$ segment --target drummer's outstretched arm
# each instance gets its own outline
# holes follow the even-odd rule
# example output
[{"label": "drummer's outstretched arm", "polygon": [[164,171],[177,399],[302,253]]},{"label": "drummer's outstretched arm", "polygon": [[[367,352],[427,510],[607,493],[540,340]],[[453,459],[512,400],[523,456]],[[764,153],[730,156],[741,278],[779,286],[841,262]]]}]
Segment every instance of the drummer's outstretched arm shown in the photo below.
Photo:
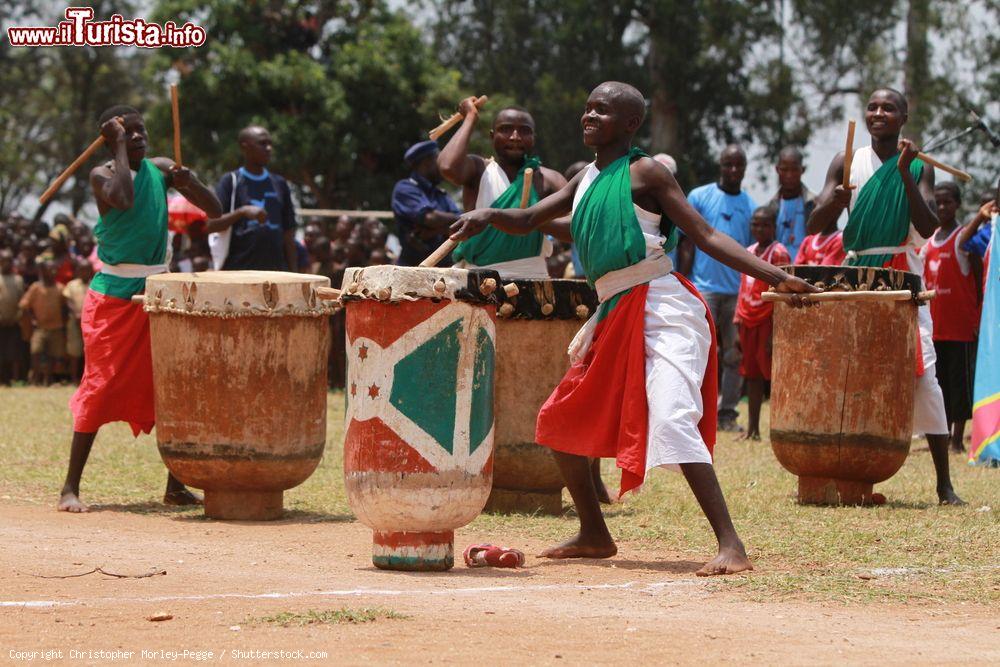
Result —
[{"label": "drummer's outstretched arm", "polygon": [[636,162],[632,171],[632,181],[633,193],[639,192],[656,200],[662,213],[666,214],[695,245],[700,250],[727,266],[766,282],[780,291],[802,293],[820,291],[801,279],[790,275],[778,267],[765,262],[746,250],[730,236],[711,227],[691,205],[670,172],[651,160],[645,159]]},{"label": "drummer's outstretched arm", "polygon": [[479,209],[463,214],[451,227],[451,240],[459,241],[474,236],[482,232],[490,224],[503,232],[515,235],[525,235],[556,219],[568,215],[572,210],[572,202],[576,187],[583,174],[582,171],[564,187],[530,207],[525,209]]}]

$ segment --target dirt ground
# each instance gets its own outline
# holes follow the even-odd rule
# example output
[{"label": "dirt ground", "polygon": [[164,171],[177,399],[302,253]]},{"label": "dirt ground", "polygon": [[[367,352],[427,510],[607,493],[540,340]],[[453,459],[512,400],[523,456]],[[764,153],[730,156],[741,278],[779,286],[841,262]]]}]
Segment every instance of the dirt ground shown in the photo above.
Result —
[{"label": "dirt ground", "polygon": [[[623,545],[614,561],[543,561],[530,556],[524,570],[470,570],[460,564],[448,574],[420,574],[380,571],[371,566],[369,529],[352,520],[316,522],[307,517],[270,523],[222,523],[176,515],[106,510],[76,517],[46,507],[0,502],[0,661],[53,658],[73,664],[106,663],[108,658],[142,664],[166,662],[240,662],[244,664],[311,661],[338,664],[404,664],[494,662],[543,664],[682,663],[912,663],[1000,663],[1000,623],[994,610],[967,605],[853,606],[813,603],[749,603],[732,593],[713,592],[711,582],[692,575],[700,564]],[[254,620],[284,612],[345,608],[380,607],[406,616],[359,624],[334,624],[284,627]],[[95,574],[78,578],[48,579],[36,577],[79,573],[98,566],[115,573],[138,574],[161,568],[167,574],[139,579],[117,579]],[[458,532],[458,547],[486,538],[471,531]],[[145,618],[162,611],[174,618],[154,623]],[[527,543],[534,552],[545,545]]]}]

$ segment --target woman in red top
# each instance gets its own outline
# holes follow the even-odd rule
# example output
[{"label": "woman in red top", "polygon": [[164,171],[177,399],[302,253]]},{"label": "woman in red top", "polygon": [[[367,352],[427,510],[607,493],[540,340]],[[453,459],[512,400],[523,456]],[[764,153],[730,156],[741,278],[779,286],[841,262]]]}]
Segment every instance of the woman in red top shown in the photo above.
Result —
[{"label": "woman in red top", "polygon": [[930,303],[934,345],[937,356],[936,376],[943,392],[952,450],[958,452],[965,451],[963,443],[965,424],[971,417],[975,360],[981,304],[982,263],[979,258],[963,250],[960,243],[961,228],[956,221],[956,213],[961,203],[961,193],[955,182],[943,182],[935,187],[934,193],[941,226],[920,251],[924,261],[924,281],[927,289],[936,290],[936,297]]}]

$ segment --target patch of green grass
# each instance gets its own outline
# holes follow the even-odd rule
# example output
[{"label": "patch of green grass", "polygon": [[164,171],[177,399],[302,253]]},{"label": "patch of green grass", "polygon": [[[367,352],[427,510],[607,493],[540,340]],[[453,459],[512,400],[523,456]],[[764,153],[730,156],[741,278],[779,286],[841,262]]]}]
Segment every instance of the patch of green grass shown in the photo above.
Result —
[{"label": "patch of green grass", "polygon": [[282,612],[274,615],[257,618],[249,618],[243,624],[250,625],[277,625],[281,627],[321,625],[352,624],[359,624],[373,622],[380,619],[389,619],[400,620],[412,618],[410,616],[398,613],[392,610],[379,607],[357,609],[343,608],[323,611],[309,610],[305,612]]},{"label": "patch of green grass", "polygon": [[[914,441],[914,449],[899,473],[876,488],[890,500],[881,507],[820,507],[799,505],[795,500],[796,479],[777,463],[768,442],[743,443],[730,434],[721,434],[716,450],[716,468],[735,524],[757,569],[752,575],[714,581],[714,589],[762,599],[781,597],[849,601],[902,600],[931,603],[944,602],[1000,604],[1000,470],[968,466],[960,456],[951,457],[952,474],[958,493],[970,503],[965,507],[940,507],[936,504],[933,467],[924,440]],[[0,501],[54,504],[65,472],[71,426],[67,404],[71,388],[26,388],[0,389]],[[655,567],[658,553],[702,563],[715,553],[714,535],[681,475],[664,471],[653,471],[641,492],[605,510],[615,539],[629,544],[631,552],[649,553],[648,564]],[[82,482],[84,501],[127,511],[187,517],[201,516],[201,509],[164,508],[159,504],[166,475],[152,436],[133,438],[126,424],[112,424],[100,432]],[[343,485],[343,395],[329,394],[326,454],[317,470],[305,483],[285,493],[285,506],[291,519],[316,522],[353,520]],[[471,527],[497,541],[516,546],[519,540],[562,541],[578,528],[572,508],[562,517],[481,514]],[[605,480],[613,493],[620,481],[611,461],[604,461]],[[871,579],[859,578],[869,572],[895,569],[903,574],[877,574]],[[762,414],[762,433],[768,433],[767,405]]]}]

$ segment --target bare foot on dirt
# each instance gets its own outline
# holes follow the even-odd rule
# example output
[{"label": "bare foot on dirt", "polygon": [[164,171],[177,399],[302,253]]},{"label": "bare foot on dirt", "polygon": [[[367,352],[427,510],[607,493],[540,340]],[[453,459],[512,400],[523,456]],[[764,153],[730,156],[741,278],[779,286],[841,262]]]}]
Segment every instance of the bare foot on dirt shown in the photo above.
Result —
[{"label": "bare foot on dirt", "polygon": [[962,506],[968,504],[958,496],[952,488],[947,489],[942,491],[938,490],[939,504],[942,505],[951,505]]},{"label": "bare foot on dirt", "polygon": [[734,574],[740,572],[753,570],[753,567],[746,554],[744,547],[741,543],[737,548],[720,548],[718,555],[712,560],[696,572],[696,576],[712,576],[730,574]]},{"label": "bare foot on dirt", "polygon": [[561,544],[545,550],[538,556],[542,558],[564,559],[569,558],[609,558],[617,554],[617,547],[610,536],[600,537],[594,537],[578,534],[569,540]]},{"label": "bare foot on dirt", "polygon": [[196,494],[185,488],[171,491],[166,492],[163,499],[163,504],[171,506],[181,506],[204,505],[204,500],[200,495]]},{"label": "bare foot on dirt", "polygon": [[76,493],[70,492],[64,492],[61,496],[57,508],[60,511],[64,511],[74,513],[81,513],[90,512],[89,507],[82,502]]},{"label": "bare foot on dirt", "polygon": [[761,436],[759,431],[749,431],[740,434],[737,438],[737,440],[742,441],[752,441],[757,442],[761,441]]}]

